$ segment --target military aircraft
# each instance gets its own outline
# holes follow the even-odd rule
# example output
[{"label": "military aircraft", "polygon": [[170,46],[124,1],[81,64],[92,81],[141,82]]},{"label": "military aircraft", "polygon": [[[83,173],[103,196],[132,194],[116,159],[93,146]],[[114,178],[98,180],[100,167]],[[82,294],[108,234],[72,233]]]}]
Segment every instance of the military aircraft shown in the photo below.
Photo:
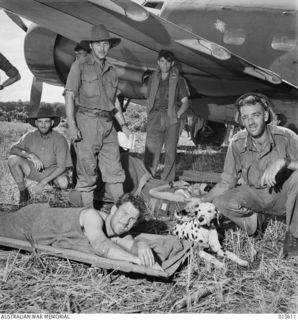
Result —
[{"label": "military aircraft", "polygon": [[[240,94],[253,91],[266,94],[271,98],[283,124],[297,131],[298,125],[298,114],[296,110],[298,99],[298,44],[297,31],[298,21],[296,0],[162,0],[155,1],[133,0],[0,0],[0,7],[26,32],[24,48],[25,59],[34,77],[31,94],[31,102],[33,106],[39,104],[43,82],[60,86],[65,84],[70,67],[74,59],[74,48],[77,42],[86,38],[93,25],[104,24],[114,36],[122,38],[121,44],[110,51],[110,59],[116,67],[119,77],[119,84],[123,97],[127,99],[144,99],[144,80],[156,67],[157,53],[162,48],[171,50],[175,53],[177,65],[187,80],[191,93],[191,113],[208,121],[214,131],[219,131],[222,138],[227,123],[234,123],[235,119],[233,103]],[[19,17],[24,17],[34,23],[29,29]]]}]

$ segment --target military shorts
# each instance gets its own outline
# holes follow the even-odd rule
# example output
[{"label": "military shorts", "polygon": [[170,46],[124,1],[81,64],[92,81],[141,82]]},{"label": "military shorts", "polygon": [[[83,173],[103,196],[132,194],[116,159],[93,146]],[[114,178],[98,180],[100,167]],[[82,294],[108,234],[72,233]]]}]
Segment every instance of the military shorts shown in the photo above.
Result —
[{"label": "military shorts", "polygon": [[[56,166],[52,166],[44,169],[40,171],[37,170],[34,165],[31,161],[28,161],[28,164],[30,168],[30,172],[28,176],[26,177],[30,180],[36,181],[39,182],[49,175],[57,168]],[[66,173],[65,173],[60,176],[65,175],[66,175]]]}]

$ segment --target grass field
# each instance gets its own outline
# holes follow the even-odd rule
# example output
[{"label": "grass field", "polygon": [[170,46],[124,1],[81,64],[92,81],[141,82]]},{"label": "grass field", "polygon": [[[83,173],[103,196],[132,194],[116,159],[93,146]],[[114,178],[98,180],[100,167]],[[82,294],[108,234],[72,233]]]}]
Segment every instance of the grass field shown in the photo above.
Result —
[{"label": "grass field", "polygon": [[[226,230],[223,246],[251,262],[246,269],[226,260],[226,272],[217,269],[199,258],[196,249],[192,250],[189,260],[168,282],[132,274],[126,274],[116,271],[111,272],[79,263],[49,256],[42,253],[27,253],[1,247],[0,255],[0,313],[125,313],[298,313],[298,292],[297,287],[298,259],[281,259],[280,255],[285,231],[284,221],[278,221],[271,219],[262,239],[249,237],[241,230]],[[28,124],[0,122],[0,207],[1,211],[14,209],[18,201],[18,193],[7,166],[7,159],[10,146],[27,130],[32,129]],[[179,148],[179,169],[184,169],[220,171],[225,153],[211,149],[203,150],[184,145]],[[138,147],[136,152],[143,152],[144,133],[138,131],[137,136]],[[49,187],[42,196],[42,201],[49,201],[54,191]],[[256,249],[257,255],[252,257]]]}]

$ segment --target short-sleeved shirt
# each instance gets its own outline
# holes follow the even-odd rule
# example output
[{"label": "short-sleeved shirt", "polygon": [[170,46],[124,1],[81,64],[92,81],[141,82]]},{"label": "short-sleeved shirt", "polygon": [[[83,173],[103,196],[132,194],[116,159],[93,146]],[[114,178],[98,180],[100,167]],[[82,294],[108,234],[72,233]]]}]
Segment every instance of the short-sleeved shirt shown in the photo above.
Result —
[{"label": "short-sleeved shirt", "polygon": [[221,177],[221,181],[228,184],[230,188],[234,187],[238,182],[238,178],[242,177],[246,184],[258,188],[263,188],[260,185],[260,180],[265,170],[274,162],[279,159],[287,157],[292,161],[298,161],[298,136],[291,130],[283,127],[267,125],[267,129],[269,139],[262,152],[259,153],[253,143],[252,139],[245,130],[238,132],[233,138],[229,146],[226,157],[224,166],[224,170]]},{"label": "short-sleeved shirt", "polygon": [[15,143],[12,147],[19,147],[25,150],[33,153],[38,156],[43,163],[45,168],[53,167],[55,166],[61,168],[72,167],[72,162],[70,153],[68,143],[64,136],[57,132],[53,130],[46,136],[42,136],[37,129],[27,133],[21,137],[19,141]]},{"label": "short-sleeved shirt", "polygon": [[5,72],[8,77],[13,77],[17,76],[19,72],[18,71],[6,58],[7,57],[3,56],[0,52],[0,69],[1,69]]},{"label": "short-sleeved shirt", "polygon": [[[154,104],[152,109],[154,110],[156,109],[163,108],[167,109],[168,105],[169,93],[169,76],[168,78],[164,80],[160,79],[159,86],[155,99]],[[175,94],[175,101],[177,106],[181,106],[181,101],[184,97],[188,97],[190,95],[188,87],[185,80],[182,76],[179,76],[178,82]],[[151,76],[149,79],[148,86],[148,93],[149,93],[151,89],[152,80]]]},{"label": "short-sleeved shirt", "polygon": [[97,109],[109,111],[113,111],[117,92],[118,78],[115,68],[105,59],[103,67],[94,58],[91,54],[84,60],[76,60],[72,65],[67,80],[65,90],[72,91],[77,98],[76,103],[79,106],[89,109]]}]

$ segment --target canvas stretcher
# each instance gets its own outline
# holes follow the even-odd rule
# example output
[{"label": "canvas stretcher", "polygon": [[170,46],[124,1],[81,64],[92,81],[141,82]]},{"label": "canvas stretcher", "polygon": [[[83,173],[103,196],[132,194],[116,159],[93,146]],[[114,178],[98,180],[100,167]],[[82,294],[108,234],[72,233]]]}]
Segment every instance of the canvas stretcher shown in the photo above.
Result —
[{"label": "canvas stretcher", "polygon": [[[127,273],[135,273],[161,278],[168,278],[174,274],[179,267],[187,258],[191,247],[189,243],[183,242],[184,248],[175,255],[163,261],[162,266],[163,270],[158,270],[148,267],[137,265],[127,261],[115,260],[104,258],[93,254],[70,249],[58,248],[52,246],[39,244],[35,243],[33,244],[28,241],[15,239],[6,237],[0,237],[0,245],[6,247],[28,251],[32,251],[36,250],[41,252],[41,253],[66,259],[80,262],[108,270],[118,270]],[[154,241],[160,236],[147,234],[145,236],[146,240]]]}]

